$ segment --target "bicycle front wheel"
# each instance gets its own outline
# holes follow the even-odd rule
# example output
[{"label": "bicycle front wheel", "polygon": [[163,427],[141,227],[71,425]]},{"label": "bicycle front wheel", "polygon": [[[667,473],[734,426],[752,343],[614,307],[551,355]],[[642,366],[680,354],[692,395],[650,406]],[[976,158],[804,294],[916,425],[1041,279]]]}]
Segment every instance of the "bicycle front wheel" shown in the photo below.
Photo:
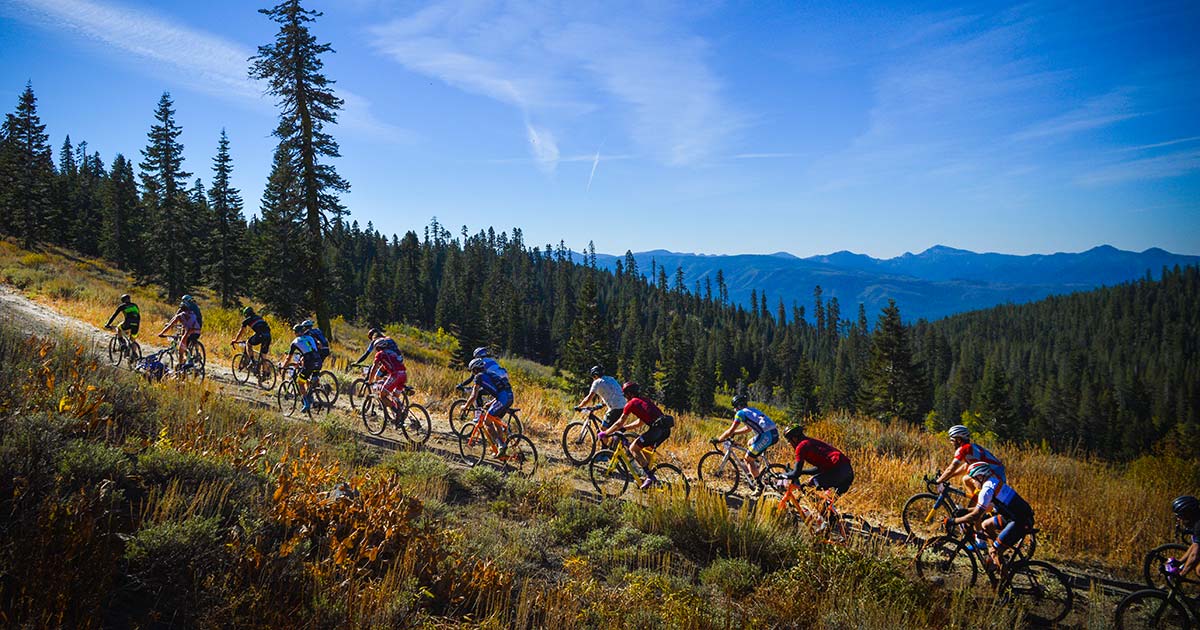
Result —
[{"label": "bicycle front wheel", "polygon": [[589,476],[594,487],[602,497],[613,498],[621,496],[627,489],[630,482],[633,478],[624,461],[622,461],[612,449],[602,449],[593,456],[589,464]]},{"label": "bicycle front wheel", "polygon": [[317,384],[313,391],[319,390],[322,391],[326,400],[328,405],[331,407],[335,404],[339,396],[339,392],[340,384],[336,376],[333,372],[326,370],[321,370],[317,376]]},{"label": "bicycle front wheel", "polygon": [[698,480],[704,486],[723,495],[731,495],[736,491],[740,479],[739,464],[733,460],[732,456],[726,459],[724,452],[715,450],[705,454],[700,458],[697,468]]},{"label": "bicycle front wheel", "polygon": [[663,463],[654,466],[652,470],[657,481],[653,487],[658,490],[668,493],[677,492],[681,493],[684,498],[688,497],[690,490],[690,485],[682,470],[676,466],[671,464]]},{"label": "bicycle front wheel", "polygon": [[1143,565],[1143,576],[1146,584],[1151,588],[1163,590],[1167,590],[1166,575],[1164,569],[1164,564],[1169,557],[1182,558],[1188,549],[1186,545],[1178,543],[1168,543],[1155,548],[1146,554]]},{"label": "bicycle front wheel", "polygon": [[369,395],[361,401],[360,415],[363,421],[365,428],[369,434],[378,436],[382,434],[387,424],[387,419],[383,403],[379,397],[373,395]]},{"label": "bicycle front wheel", "polygon": [[124,357],[124,350],[122,347],[121,341],[117,336],[112,336],[108,344],[108,355],[109,363],[114,366],[119,366],[119,365]]},{"label": "bicycle front wheel", "polygon": [[401,430],[408,441],[417,446],[423,445],[429,440],[431,433],[431,420],[428,412],[423,406],[413,403],[409,403],[403,418],[397,420]]},{"label": "bicycle front wheel", "polygon": [[301,395],[297,384],[291,380],[287,380],[282,383],[278,389],[276,397],[278,409],[288,416],[292,416],[301,403]]},{"label": "bicycle front wheel", "polygon": [[524,427],[519,417],[513,412],[508,412],[506,424],[510,434],[524,434]]},{"label": "bicycle front wheel", "polygon": [[1024,611],[1027,621],[1037,624],[1054,624],[1064,619],[1073,609],[1074,595],[1068,579],[1062,572],[1048,563],[1034,560],[1015,563],[998,586],[998,592],[1001,599],[1018,606]]},{"label": "bicycle front wheel", "polygon": [[564,454],[568,460],[577,466],[585,464],[591,459],[596,447],[596,436],[588,421],[575,421],[568,424],[563,430],[561,441]]},{"label": "bicycle front wheel", "polygon": [[451,433],[460,434],[460,428],[471,421],[471,417],[470,410],[466,407],[467,399],[457,399],[451,403],[448,415],[448,421]]},{"label": "bicycle front wheel", "polygon": [[938,495],[930,493],[919,493],[909,498],[902,509],[902,521],[905,532],[911,537],[928,540],[944,534],[942,527],[942,521],[944,516],[953,516],[949,503],[945,501],[938,505]]},{"label": "bicycle front wheel", "polygon": [[458,437],[458,446],[460,454],[464,461],[472,466],[482,461],[486,453],[487,443],[485,432],[482,428],[476,429],[476,422],[468,422],[460,426]]},{"label": "bicycle front wheel", "polygon": [[1186,608],[1175,598],[1170,597],[1168,593],[1157,589],[1148,589],[1134,592],[1124,598],[1117,607],[1115,614],[1115,625],[1118,630],[1150,630],[1154,629],[1177,630],[1192,628]]},{"label": "bicycle front wheel", "polygon": [[950,590],[956,591],[973,587],[977,579],[979,570],[974,557],[961,541],[953,537],[944,535],[928,539],[918,552],[915,565],[917,574],[923,579]]},{"label": "bicycle front wheel", "polygon": [[501,462],[504,473],[515,473],[524,478],[529,478],[536,472],[538,465],[538,454],[535,446],[529,438],[521,434],[513,434],[505,442],[506,448],[505,455]]},{"label": "bicycle front wheel", "polygon": [[269,391],[274,388],[277,380],[277,371],[275,366],[271,361],[264,359],[259,359],[256,366],[256,379],[260,388],[265,391]]},{"label": "bicycle front wheel", "polygon": [[234,356],[232,360],[231,370],[235,382],[243,385],[247,383],[254,369],[253,361],[244,351]]},{"label": "bicycle front wheel", "polygon": [[188,345],[188,358],[194,364],[198,364],[202,369],[206,364],[206,350],[202,342],[198,340]]},{"label": "bicycle front wheel", "polygon": [[369,393],[369,386],[365,378],[360,377],[353,381],[348,392],[349,401],[352,408],[357,408]]}]

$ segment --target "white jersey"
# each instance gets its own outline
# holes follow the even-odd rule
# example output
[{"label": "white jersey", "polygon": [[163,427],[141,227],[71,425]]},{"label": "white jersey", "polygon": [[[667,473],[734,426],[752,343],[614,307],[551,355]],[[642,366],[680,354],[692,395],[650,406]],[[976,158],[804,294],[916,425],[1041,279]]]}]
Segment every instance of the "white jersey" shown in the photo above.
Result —
[{"label": "white jersey", "polygon": [[623,409],[627,403],[620,386],[616,380],[610,376],[603,376],[593,381],[589,394],[596,394],[609,410],[616,409]]}]

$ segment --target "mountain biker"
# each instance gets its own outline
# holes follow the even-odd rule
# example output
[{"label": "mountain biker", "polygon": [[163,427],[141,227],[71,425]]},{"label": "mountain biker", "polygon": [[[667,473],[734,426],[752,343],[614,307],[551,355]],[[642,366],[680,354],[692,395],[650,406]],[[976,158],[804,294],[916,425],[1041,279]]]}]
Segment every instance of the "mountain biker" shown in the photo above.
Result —
[{"label": "mountain biker", "polygon": [[[625,430],[630,430],[643,423],[649,428],[639,436],[630,447],[630,452],[641,467],[647,471],[647,477],[641,485],[641,489],[645,490],[658,481],[650,468],[648,458],[643,451],[647,448],[654,450],[669,438],[674,422],[674,418],[663,413],[649,398],[642,395],[638,383],[626,382],[622,387],[622,393],[628,401],[624,407],[620,418],[609,428],[597,435],[602,441],[612,434]],[[629,423],[630,415],[635,418],[633,422]]]},{"label": "mountain biker", "polygon": [[[982,446],[971,443],[970,430],[964,425],[955,425],[948,430],[948,434],[955,448],[955,453],[951,462],[935,481],[938,485],[937,490],[939,494],[945,490],[943,484],[961,472],[965,472],[968,467],[977,462],[988,463],[1001,481],[1006,482],[1006,470],[999,458]],[[962,481],[969,494],[973,494],[980,489],[969,474],[963,476]]]},{"label": "mountain biker", "polygon": [[256,314],[252,307],[247,306],[242,309],[243,320],[240,329],[230,345],[235,345],[249,329],[253,333],[246,342],[248,350],[258,345],[260,357],[267,357],[272,340],[270,325],[261,317]]},{"label": "mountain biker", "polygon": [[1200,503],[1195,496],[1185,495],[1176,498],[1172,504],[1172,509],[1179,524],[1187,531],[1190,538],[1190,545],[1182,558],[1174,559],[1175,562],[1168,561],[1166,570],[1171,576],[1184,577],[1194,570],[1200,575],[1200,529]]},{"label": "mountain biker", "polygon": [[[303,406],[302,411],[308,413],[311,409],[312,401],[311,394],[313,375],[319,368],[319,353],[316,342],[313,338],[305,334],[305,327],[301,324],[297,324],[292,328],[296,336],[291,344],[286,358],[280,369],[285,370],[291,365],[300,365],[299,377],[303,384],[302,398]],[[299,355],[299,360],[293,362],[293,357]]]},{"label": "mountain biker", "polygon": [[595,399],[599,398],[606,408],[606,412],[602,422],[602,429],[606,429],[620,418],[627,402],[620,385],[613,376],[604,375],[601,366],[592,366],[589,373],[593,380],[588,394],[574,407],[574,411],[579,411]]},{"label": "mountain biker", "polygon": [[753,431],[754,435],[748,446],[744,459],[754,480],[760,476],[760,457],[767,449],[778,441],[779,437],[777,425],[765,413],[748,405],[748,399],[745,395],[739,394],[733,397],[731,402],[735,412],[732,422],[725,432],[710,441],[715,444],[729,439],[733,436]]},{"label": "mountain biker", "polygon": [[159,337],[167,337],[166,331],[177,325],[181,326],[183,330],[178,347],[179,359],[178,363],[182,367],[186,365],[185,359],[187,348],[200,338],[200,326],[193,312],[185,305],[181,304],[177,312],[158,334]]},{"label": "mountain biker", "polygon": [[[486,371],[495,377],[507,381],[509,377],[507,372],[495,359],[491,357],[490,352],[487,347],[478,347],[473,352],[473,359],[479,359],[483,361]],[[473,381],[474,375],[472,374],[456,387],[461,389]]]},{"label": "mountain biker", "polygon": [[[502,423],[501,419],[512,406],[514,399],[513,390],[507,378],[501,377],[488,370],[487,362],[481,357],[476,357],[467,365],[472,374],[473,387],[466,403],[466,408],[473,408],[480,394],[485,392],[494,398],[487,408],[482,412],[484,417],[480,419],[484,429],[495,444],[500,444],[498,457],[505,457],[507,444],[496,427],[496,422]],[[497,421],[489,423],[488,418]]]},{"label": "mountain biker", "polygon": [[118,315],[123,315],[123,321],[116,329],[117,336],[122,337],[127,333],[130,343],[137,347],[136,337],[140,326],[140,311],[138,306],[132,301],[130,294],[125,294],[120,297],[119,304],[104,326],[105,329],[111,329],[113,322]]},{"label": "mountain biker", "polygon": [[371,355],[381,350],[388,350],[400,355],[400,350],[396,342],[389,337],[381,328],[373,327],[367,333],[369,341],[368,346],[362,355],[354,361],[354,364],[361,364]]},{"label": "mountain biker", "polygon": [[[378,334],[370,346],[376,349],[373,364],[366,377],[368,382],[372,383],[386,375],[382,388],[385,399],[394,401],[398,399],[407,382],[407,374],[404,359],[395,343],[383,336],[381,332],[373,328],[369,333],[374,332]],[[385,340],[392,343],[381,343],[380,340]]]},{"label": "mountain biker", "polygon": [[180,306],[185,306],[194,314],[197,325],[197,330],[202,329],[203,320],[200,308],[191,294],[185,294],[181,299]]},{"label": "mountain biker", "polygon": [[990,510],[994,510],[996,515],[983,521],[981,525],[985,535],[996,542],[989,547],[989,560],[993,566],[1000,568],[999,553],[1017,544],[1034,528],[1034,513],[1030,505],[996,473],[995,469],[988,463],[980,461],[970,465],[967,474],[977,482],[980,487],[975,506],[961,517],[946,517],[947,524],[962,524],[979,520]]},{"label": "mountain biker", "polygon": [[312,320],[305,320],[300,324],[303,328],[305,334],[313,338],[317,345],[319,358],[317,370],[323,369],[324,360],[330,356],[331,352],[328,340],[325,335],[315,324]]},{"label": "mountain biker", "polygon": [[808,483],[820,490],[833,488],[839,496],[848,491],[854,479],[854,473],[848,456],[825,442],[806,436],[801,426],[797,425],[789,429],[785,434],[785,438],[795,451],[795,465],[785,476],[779,485],[784,488],[790,482],[797,482],[800,475],[811,473],[814,469],[803,469],[805,463],[812,464],[815,468],[815,472]]}]

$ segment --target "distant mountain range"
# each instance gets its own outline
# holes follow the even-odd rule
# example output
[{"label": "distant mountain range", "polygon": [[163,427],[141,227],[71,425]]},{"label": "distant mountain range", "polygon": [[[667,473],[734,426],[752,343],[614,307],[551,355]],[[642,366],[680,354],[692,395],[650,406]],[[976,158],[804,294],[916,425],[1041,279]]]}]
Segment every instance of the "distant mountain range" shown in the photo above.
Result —
[{"label": "distant mountain range", "polygon": [[[772,313],[781,298],[789,310],[793,302],[806,307],[811,317],[814,286],[821,285],[825,299],[837,297],[844,317],[853,318],[859,303],[865,304],[872,322],[890,297],[897,301],[905,320],[931,319],[1006,303],[1024,303],[1045,297],[1116,284],[1150,275],[1157,278],[1163,267],[1200,265],[1200,256],[1177,255],[1155,247],[1138,253],[1103,245],[1083,252],[1024,255],[980,253],[938,245],[917,254],[908,253],[886,260],[846,251],[802,258],[787,253],[728,255],[708,255],[655,250],[633,254],[642,274],[649,275],[652,264],[664,267],[672,282],[676,268],[682,268],[688,289],[722,269],[731,301],[748,304],[752,290],[766,293]],[[622,256],[597,254],[597,265],[611,270]]]}]

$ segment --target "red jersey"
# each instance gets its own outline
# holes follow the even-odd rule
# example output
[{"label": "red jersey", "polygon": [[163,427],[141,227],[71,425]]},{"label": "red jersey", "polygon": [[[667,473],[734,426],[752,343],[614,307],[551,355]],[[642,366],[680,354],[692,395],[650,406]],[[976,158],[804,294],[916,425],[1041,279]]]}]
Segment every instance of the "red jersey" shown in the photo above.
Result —
[{"label": "red jersey", "polygon": [[632,414],[644,423],[648,425],[660,418],[663,414],[659,408],[652,402],[648,400],[640,398],[633,398],[628,401],[623,410],[623,414]]},{"label": "red jersey", "polygon": [[796,462],[802,464],[806,462],[815,466],[818,470],[823,472],[832,468],[847,459],[843,453],[825,442],[812,438],[806,438],[797,444],[795,451]]},{"label": "red jersey", "polygon": [[402,374],[406,372],[404,361],[401,355],[390,351],[385,350],[379,351],[375,354],[375,362],[382,365],[390,374]]}]

